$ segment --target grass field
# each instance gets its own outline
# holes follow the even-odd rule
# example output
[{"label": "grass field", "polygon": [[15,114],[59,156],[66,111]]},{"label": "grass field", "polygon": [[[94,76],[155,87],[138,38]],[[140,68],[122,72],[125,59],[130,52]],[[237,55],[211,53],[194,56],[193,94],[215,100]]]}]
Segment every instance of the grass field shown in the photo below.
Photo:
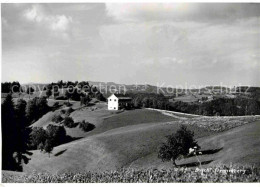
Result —
[{"label": "grass field", "polygon": [[[25,165],[24,169],[27,173],[35,170],[45,172],[49,172],[53,174],[68,172],[97,171],[112,170],[117,170],[121,168],[127,168],[146,169],[151,168],[168,169],[172,168],[172,164],[167,162],[164,163],[157,158],[157,151],[160,144],[165,140],[165,136],[175,132],[182,124],[180,121],[155,111],[141,110],[133,110],[105,117],[93,132],[86,133],[84,138],[65,144],[55,147],[52,155],[50,159],[47,154],[40,153],[39,151],[33,151],[33,156],[28,165]],[[257,122],[220,132],[193,125],[186,124],[190,130],[194,131],[195,137],[199,142],[203,151],[210,152],[213,150],[213,153],[200,156],[202,161],[206,166],[221,163],[231,163],[229,162],[244,163],[240,160],[246,160],[246,163],[255,164],[259,163],[259,152],[253,150],[260,146],[258,138],[259,134],[259,122]],[[197,163],[197,159],[192,157],[176,161],[177,163],[184,166],[189,165],[193,165]],[[101,107],[99,113],[104,115],[104,111]],[[237,156],[230,154],[237,151]],[[239,150],[246,154],[238,154]],[[84,110],[82,110],[79,116],[82,116]],[[215,118],[211,119],[217,124]],[[221,122],[222,118],[217,118]],[[208,118],[208,124],[211,118]],[[250,134],[256,133],[250,137]],[[252,159],[250,155],[254,155]],[[139,115],[144,117],[137,117]]]},{"label": "grass field", "polygon": [[33,173],[28,175],[22,174],[18,174],[14,172],[3,172],[3,182],[32,183],[89,183],[155,183],[190,182],[191,183],[198,182],[260,182],[260,169],[252,166],[243,167],[239,166],[229,165],[220,165],[222,166],[208,168],[204,170],[200,168],[178,168],[167,170],[148,169],[148,170],[125,169],[121,169],[116,171],[108,171],[96,173],[94,172],[88,172],[72,173],[70,172],[57,175],[51,175],[47,173]]},{"label": "grass field", "polygon": [[[100,172],[125,169],[134,169],[139,172],[144,173],[150,169],[169,170],[173,169],[172,163],[168,162],[163,162],[157,158],[157,151],[162,142],[166,140],[165,136],[169,135],[177,131],[181,125],[185,125],[194,132],[195,137],[202,148],[203,155],[198,156],[202,163],[201,168],[214,167],[220,164],[225,164],[229,165],[230,163],[254,165],[259,168],[260,158],[260,122],[258,117],[246,117],[242,118],[236,117],[229,118],[225,117],[197,117],[184,119],[186,115],[180,115],[181,119],[166,115],[160,112],[151,110],[141,109],[118,112],[112,112],[107,110],[107,105],[103,102],[87,107],[80,107],[79,101],[72,104],[75,111],[69,115],[77,122],[84,120],[88,121],[94,124],[96,128],[89,132],[84,132],[78,127],[70,129],[66,128],[67,135],[80,138],[80,139],[55,147],[50,158],[44,154],[37,150],[32,152],[33,154],[29,163],[24,166],[24,172],[21,174],[36,172],[48,173],[52,175],[59,174],[57,178],[54,177],[54,181],[65,173],[83,173],[88,171],[101,173]],[[59,113],[59,110],[54,112],[50,112],[33,124],[33,126],[44,127],[51,123],[51,119],[53,115]],[[179,166],[193,168],[199,164],[195,157],[184,158],[176,161]],[[92,179],[95,181],[104,181],[104,179]],[[120,173],[117,175],[126,175]],[[251,178],[249,180],[256,180]],[[105,174],[106,177],[110,176]]]}]

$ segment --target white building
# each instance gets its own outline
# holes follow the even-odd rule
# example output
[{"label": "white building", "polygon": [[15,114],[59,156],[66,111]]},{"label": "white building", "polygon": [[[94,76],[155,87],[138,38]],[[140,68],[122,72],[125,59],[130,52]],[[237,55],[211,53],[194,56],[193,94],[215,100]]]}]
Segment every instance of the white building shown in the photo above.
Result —
[{"label": "white building", "polygon": [[117,94],[113,94],[109,97],[108,98],[108,110],[118,110],[123,108],[127,108],[131,106],[131,100],[133,100],[129,97],[128,97],[121,95]]}]

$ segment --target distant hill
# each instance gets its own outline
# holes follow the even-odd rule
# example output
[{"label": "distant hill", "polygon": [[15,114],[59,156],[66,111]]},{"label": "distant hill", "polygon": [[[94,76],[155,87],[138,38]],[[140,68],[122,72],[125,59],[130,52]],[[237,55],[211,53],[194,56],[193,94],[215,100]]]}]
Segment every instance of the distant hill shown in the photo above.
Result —
[{"label": "distant hill", "polygon": [[[175,94],[177,93],[180,95],[187,93],[194,93],[199,92],[204,93],[208,92],[209,93],[222,91],[227,92],[231,91],[236,92],[247,92],[251,94],[260,94],[260,87],[255,87],[243,86],[231,88],[227,87],[219,86],[208,86],[198,89],[182,89],[176,88],[158,87],[153,85],[147,84],[123,84],[112,82],[90,81],[86,81],[90,83],[89,84],[101,89],[101,93],[102,91],[106,97],[116,92],[123,93],[127,92],[136,93],[142,92],[143,93],[161,93],[167,96],[177,95]],[[27,87],[32,85],[36,86],[36,91],[40,90],[38,89],[43,89],[43,87],[49,85],[46,83],[27,83],[25,84],[21,84],[22,86]]]}]

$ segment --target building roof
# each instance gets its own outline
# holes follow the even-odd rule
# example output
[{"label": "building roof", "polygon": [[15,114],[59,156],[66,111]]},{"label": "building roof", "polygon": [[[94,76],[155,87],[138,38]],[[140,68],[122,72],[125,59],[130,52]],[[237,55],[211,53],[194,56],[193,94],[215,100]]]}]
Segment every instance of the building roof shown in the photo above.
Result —
[{"label": "building roof", "polygon": [[110,97],[113,95],[114,95],[120,100],[132,100],[132,98],[127,96],[128,95],[120,94],[112,94]]},{"label": "building roof", "polygon": [[118,97],[119,100],[132,100],[132,98],[128,97]]}]

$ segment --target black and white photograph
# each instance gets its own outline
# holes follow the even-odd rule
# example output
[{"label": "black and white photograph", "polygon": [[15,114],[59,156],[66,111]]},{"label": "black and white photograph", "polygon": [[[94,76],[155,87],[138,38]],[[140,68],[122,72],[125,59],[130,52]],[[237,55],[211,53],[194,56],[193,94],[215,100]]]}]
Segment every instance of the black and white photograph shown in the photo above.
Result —
[{"label": "black and white photograph", "polygon": [[260,183],[260,2],[213,2],[209,3],[201,2],[84,2],[10,3],[6,1],[1,4],[1,160],[1,184],[14,183],[252,183]]}]

